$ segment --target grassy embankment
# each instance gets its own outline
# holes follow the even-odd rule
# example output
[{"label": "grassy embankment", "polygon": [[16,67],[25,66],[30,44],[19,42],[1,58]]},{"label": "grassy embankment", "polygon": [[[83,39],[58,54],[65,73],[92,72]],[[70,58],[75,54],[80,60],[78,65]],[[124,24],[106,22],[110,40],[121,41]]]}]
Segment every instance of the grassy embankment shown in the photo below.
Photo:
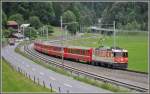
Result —
[{"label": "grassy embankment", "polygon": [[[142,32],[144,33],[122,33],[117,35],[116,38],[116,45],[122,48],[124,48],[128,50],[128,53],[129,57],[128,55],[129,60],[128,65],[128,69],[139,71],[146,72],[148,71],[148,39],[147,32]],[[99,47],[98,42],[100,38],[97,37],[96,38],[82,39],[78,39],[71,41],[69,41],[65,42],[65,45],[73,45],[77,46],[94,47]],[[113,44],[113,36],[109,37],[110,36],[105,36],[104,45],[108,46],[112,46]],[[91,36],[94,34],[86,34],[83,36]],[[98,36],[100,37],[100,35],[96,35]]]},{"label": "grassy embankment", "polygon": [[47,88],[43,88],[45,87],[39,85],[35,83],[31,80],[25,77],[24,76],[24,75],[20,73],[15,70],[12,69],[12,68],[7,61],[3,59],[2,62],[2,68],[3,66],[2,75],[2,86],[3,86],[2,88],[3,92],[51,92],[51,90]]}]

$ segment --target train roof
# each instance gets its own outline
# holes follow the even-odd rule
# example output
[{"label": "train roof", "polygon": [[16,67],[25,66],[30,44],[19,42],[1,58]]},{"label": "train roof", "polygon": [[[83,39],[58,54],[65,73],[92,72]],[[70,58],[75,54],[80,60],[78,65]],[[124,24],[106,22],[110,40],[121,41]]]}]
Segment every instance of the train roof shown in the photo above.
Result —
[{"label": "train roof", "polygon": [[[40,42],[42,41],[38,42],[40,41],[36,42],[39,43],[45,44],[51,46],[63,47],[66,48],[64,47],[70,48],[83,49],[88,50],[86,49],[91,49],[91,47],[75,46],[71,45],[72,46],[68,45],[70,46],[59,44],[60,43],[56,44],[57,43],[43,42],[44,41]],[[109,46],[106,47],[102,46],[98,48],[93,48],[96,50],[104,50],[116,52],[128,52],[128,51],[122,48],[116,47],[107,47]]]},{"label": "train roof", "polygon": [[129,52],[127,50],[123,49],[112,49],[113,52]]},{"label": "train roof", "polygon": [[60,47],[64,47],[65,49],[65,47],[69,48],[82,49],[86,49],[84,50],[91,49],[90,47],[77,46],[70,45],[72,46],[68,45],[70,46],[66,45],[59,44],[47,42],[35,42],[37,43],[41,43],[47,45]]},{"label": "train roof", "polygon": [[99,48],[95,48],[95,50],[104,50],[116,52],[128,52],[128,51],[122,48],[116,47],[106,47],[102,46]]},{"label": "train roof", "polygon": [[71,48],[76,48],[79,49],[77,48],[82,49],[92,49],[89,47],[77,46],[66,46],[64,47]]}]

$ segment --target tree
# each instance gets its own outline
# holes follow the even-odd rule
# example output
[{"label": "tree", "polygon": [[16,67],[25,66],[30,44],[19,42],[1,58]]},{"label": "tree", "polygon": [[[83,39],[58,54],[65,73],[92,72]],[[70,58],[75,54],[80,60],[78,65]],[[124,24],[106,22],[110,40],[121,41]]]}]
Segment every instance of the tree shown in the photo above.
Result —
[{"label": "tree", "polygon": [[12,33],[16,32],[16,30],[12,28],[8,28],[10,29],[4,29],[2,30],[2,34],[5,38],[9,38]]},{"label": "tree", "polygon": [[52,3],[55,15],[55,21],[52,23],[55,25],[60,26],[60,17],[64,12],[65,11],[67,10],[70,4],[70,2],[54,2]]},{"label": "tree", "polygon": [[2,13],[2,28],[5,28],[6,26],[7,20],[7,16],[3,10]]},{"label": "tree", "polygon": [[2,32],[2,36],[6,38],[9,38],[10,34],[11,36],[11,31],[6,29],[3,29]]},{"label": "tree", "polygon": [[[51,2],[43,2],[42,4],[39,2],[34,2],[36,3],[32,3],[32,7],[34,8],[31,8],[31,15],[37,15],[35,16],[39,17],[40,21],[44,24],[51,24],[53,21],[55,17],[55,15],[53,7]],[[39,11],[34,11],[37,10]]]},{"label": "tree", "polygon": [[[132,2],[123,2],[125,3],[117,2],[113,2],[115,3],[111,3],[107,5],[102,14],[103,22],[104,23],[108,24],[112,23],[115,19],[118,19],[116,26],[118,28],[122,27],[127,29],[127,28],[131,29],[131,28],[136,30],[138,28],[140,30],[146,30],[148,29],[146,23],[148,23],[148,14],[147,16],[148,10],[147,12],[148,8],[148,3],[144,3]],[[138,25],[139,24],[141,25]]]},{"label": "tree", "polygon": [[[71,34],[75,34],[76,30],[77,30],[78,24],[73,22],[76,22],[76,17],[72,11],[68,10],[69,11],[64,12],[62,17],[63,21],[63,23],[69,23],[67,26],[67,27]],[[72,25],[72,23],[73,23],[73,24]]]},{"label": "tree", "polygon": [[30,28],[26,28],[25,31],[25,36],[29,37],[31,39],[35,39],[37,36],[37,30],[33,27],[28,27]]},{"label": "tree", "polygon": [[53,33],[54,31],[53,32],[53,27],[51,25],[47,25],[48,29],[48,33]]},{"label": "tree", "polygon": [[63,22],[67,23],[70,22],[75,22],[76,21],[76,17],[72,11],[68,10],[69,11],[64,12],[62,16],[63,20]]},{"label": "tree", "polygon": [[138,23],[136,22],[138,21],[132,21],[132,22],[127,24],[122,27],[123,29],[130,30],[140,30],[141,29],[141,25]]},{"label": "tree", "polygon": [[[42,24],[49,24],[57,26],[60,26],[60,16],[64,14],[65,12],[70,11],[74,14],[77,22],[81,24],[79,25],[85,26],[89,26],[93,24],[96,24],[98,18],[102,18],[102,23],[106,24],[110,24],[116,19],[118,19],[116,26],[118,29],[118,27],[122,27],[126,25],[135,21],[139,24],[141,25],[140,28],[142,30],[148,30],[148,3],[146,2],[102,2],[58,2],[33,2],[35,3],[31,2],[3,2],[3,4],[2,8],[8,18],[11,18],[12,15],[17,14],[21,14],[23,19],[26,20],[27,20],[32,16],[37,16]],[[19,24],[24,21],[20,20],[16,22],[20,23]],[[12,19],[16,20],[19,18],[17,17],[16,17]]]},{"label": "tree", "polygon": [[32,16],[29,18],[29,22],[33,28],[34,27],[36,29],[37,29],[42,26],[42,25],[38,17],[36,16]]},{"label": "tree", "polygon": [[9,18],[9,20],[13,20],[17,22],[18,24],[22,24],[24,21],[23,16],[21,14],[17,13],[18,14],[11,15]]},{"label": "tree", "polygon": [[76,19],[79,23],[80,17],[80,11],[78,7],[81,6],[80,3],[79,3],[74,2],[70,3],[70,5],[68,9],[69,10],[73,12],[76,17]]},{"label": "tree", "polygon": [[80,14],[79,23],[84,26],[90,26],[93,22],[94,24],[94,18],[95,20],[94,15],[95,15],[94,11],[93,11],[89,9],[88,8],[88,7],[83,5],[80,10]]},{"label": "tree", "polygon": [[74,24],[69,24],[67,27],[67,28],[70,32],[68,33],[75,34],[76,34],[76,32],[79,26],[78,23],[72,23]]}]

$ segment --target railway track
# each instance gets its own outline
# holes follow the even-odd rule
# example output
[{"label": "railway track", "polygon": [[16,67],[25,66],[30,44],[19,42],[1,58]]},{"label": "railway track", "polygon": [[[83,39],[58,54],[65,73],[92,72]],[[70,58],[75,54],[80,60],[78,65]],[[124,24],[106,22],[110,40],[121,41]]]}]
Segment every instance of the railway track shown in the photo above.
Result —
[{"label": "railway track", "polygon": [[[118,70],[130,72],[142,74],[144,74],[148,75],[148,73],[146,72],[142,72],[128,69],[116,69]],[[61,44],[61,40],[62,41],[60,37],[59,39],[49,42],[50,43]],[[63,41],[69,40],[74,40],[76,37],[77,39],[82,37],[79,36],[75,37],[77,36],[72,36],[75,38],[72,39],[72,37],[68,37],[67,39],[63,39]],[[92,37],[86,37],[87,39]],[[91,36],[94,37],[98,37],[96,36]]]},{"label": "railway track", "polygon": [[[111,71],[109,70],[113,71],[111,70],[116,70],[120,72],[125,72],[134,74],[138,74],[144,76],[148,76],[148,73],[147,72],[143,72],[137,71],[126,69],[113,69],[104,67],[100,67],[106,71]],[[54,60],[58,60],[59,59],[61,63],[62,59],[58,58],[52,57],[49,56],[36,51],[32,48],[31,52],[32,50],[33,52],[34,53],[39,54],[53,59]],[[65,60],[66,63],[66,61],[71,63],[75,63],[78,64],[76,63],[81,64],[75,61],[73,61]],[[93,65],[92,67],[94,67]],[[58,41],[57,40],[57,42],[58,42]],[[82,63],[82,65],[83,65],[83,64]]]},{"label": "railway track", "polygon": [[[48,58],[45,57],[40,54],[35,53],[35,52],[28,48],[28,46],[25,46],[24,49],[27,54],[31,57],[37,59],[39,59],[46,62],[47,63],[52,64],[59,67],[63,68],[67,70],[75,73],[80,74],[94,78],[94,79],[106,82],[120,86],[128,88],[134,90],[141,92],[148,92],[148,89],[140,86],[129,84],[131,83],[126,83],[119,81],[111,79],[110,78],[99,75],[85,71],[81,70],[82,69],[77,69],[77,68],[66,65],[63,65],[58,61]],[[129,71],[131,70],[126,70]]]}]

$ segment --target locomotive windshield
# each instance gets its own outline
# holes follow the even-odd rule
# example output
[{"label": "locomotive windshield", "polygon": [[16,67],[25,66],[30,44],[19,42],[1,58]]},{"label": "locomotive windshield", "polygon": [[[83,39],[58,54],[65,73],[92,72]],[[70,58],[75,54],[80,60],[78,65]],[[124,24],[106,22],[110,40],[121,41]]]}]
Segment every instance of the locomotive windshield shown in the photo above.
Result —
[{"label": "locomotive windshield", "polygon": [[128,57],[128,53],[127,52],[123,52],[123,57]]},{"label": "locomotive windshield", "polygon": [[122,52],[114,52],[114,57],[121,57],[122,56]]},{"label": "locomotive windshield", "polygon": [[114,57],[128,57],[128,53],[126,52],[114,52]]}]

